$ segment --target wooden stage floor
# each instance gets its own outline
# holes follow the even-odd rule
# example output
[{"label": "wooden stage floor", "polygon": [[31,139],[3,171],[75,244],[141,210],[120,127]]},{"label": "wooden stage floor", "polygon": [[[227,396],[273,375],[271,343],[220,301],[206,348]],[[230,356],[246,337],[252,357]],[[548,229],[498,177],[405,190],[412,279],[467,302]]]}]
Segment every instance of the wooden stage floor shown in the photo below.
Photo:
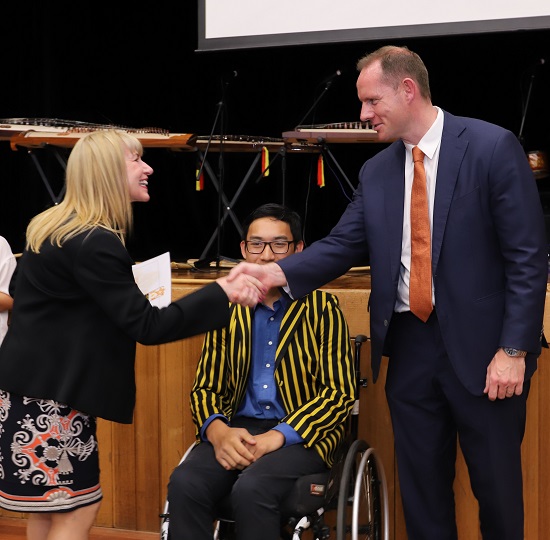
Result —
[{"label": "wooden stage floor", "polygon": [[[108,528],[94,527],[90,536],[90,540],[159,540],[159,533],[132,531]],[[19,518],[12,518],[0,517],[0,540],[26,540],[26,520]]]}]

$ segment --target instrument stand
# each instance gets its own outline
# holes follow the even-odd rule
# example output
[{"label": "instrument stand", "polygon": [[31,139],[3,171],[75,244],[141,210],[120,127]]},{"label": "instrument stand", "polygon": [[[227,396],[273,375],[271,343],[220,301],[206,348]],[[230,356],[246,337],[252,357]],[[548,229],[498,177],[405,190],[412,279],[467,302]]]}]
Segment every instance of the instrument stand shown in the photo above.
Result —
[{"label": "instrument stand", "polygon": [[[30,155],[33,162],[51,198],[54,205],[58,205],[61,201],[65,193],[66,184],[64,183],[62,188],[57,197],[53,192],[52,188],[43,169],[38,160],[37,156],[31,150],[27,153]],[[62,167],[65,172],[66,169],[66,162],[62,159],[57,150],[54,149],[54,154],[56,158]]]},{"label": "instrument stand", "polygon": [[[255,168],[257,167],[261,157],[261,147],[253,160],[246,174],[242,180],[237,190],[230,201],[222,190],[221,183],[200,150],[198,150],[201,161],[216,190],[224,205],[223,213],[216,228],[201,255],[199,261],[195,262],[194,267],[200,269],[209,268],[211,260],[206,258],[216,238],[219,240],[222,229],[228,217],[231,218],[240,237],[242,237],[243,230],[241,224],[234,214],[233,209],[237,203],[244,189],[250,180]],[[283,160],[286,161],[286,148],[283,146],[271,161],[267,171],[276,160],[279,155],[283,155]],[[264,175],[265,171],[261,171],[256,183],[260,181]],[[284,174],[283,172],[283,201],[284,199]]]},{"label": "instrument stand", "polygon": [[[210,168],[209,175],[213,182],[218,193],[218,223],[215,234],[210,240],[213,241],[217,237],[217,244],[216,255],[212,258],[206,258],[212,242],[210,242],[201,255],[200,259],[194,263],[195,269],[204,269],[209,268],[211,262],[216,262],[216,269],[220,269],[221,255],[221,233],[225,220],[222,211],[222,204],[225,204],[226,208],[230,209],[223,191],[224,181],[225,176],[224,169],[224,150],[223,146],[224,138],[224,122],[225,102],[225,92],[231,81],[224,81],[222,76],[221,87],[222,87],[221,96],[221,100],[219,101],[216,114],[204,155],[201,154],[201,166],[197,176],[198,179],[202,173],[203,167],[207,164],[206,159],[214,134],[219,119],[220,131],[220,141],[218,165],[219,173],[218,178]],[[239,232],[241,232],[240,224],[232,212],[231,216]],[[235,78],[238,72],[233,72]]]},{"label": "instrument stand", "polygon": [[337,168],[340,173],[352,191],[355,191],[355,188],[345,173],[332,153],[329,148],[324,141],[320,141],[322,145],[321,152],[325,160],[328,156],[332,162]]},{"label": "instrument stand", "polygon": [[287,155],[287,150],[285,146],[283,146],[280,151],[275,158],[279,155],[283,156],[282,157],[281,165],[282,183],[282,205],[285,206],[286,204],[286,177]]}]

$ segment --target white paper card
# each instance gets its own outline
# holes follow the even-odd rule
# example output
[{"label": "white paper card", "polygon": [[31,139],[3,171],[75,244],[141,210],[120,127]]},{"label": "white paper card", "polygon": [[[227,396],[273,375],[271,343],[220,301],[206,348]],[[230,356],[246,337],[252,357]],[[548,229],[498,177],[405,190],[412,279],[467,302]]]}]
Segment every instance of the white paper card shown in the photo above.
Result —
[{"label": "white paper card", "polygon": [[134,265],[132,268],[135,280],[139,288],[148,299],[153,306],[164,307],[171,303],[171,273],[170,254],[167,252],[158,256]]}]

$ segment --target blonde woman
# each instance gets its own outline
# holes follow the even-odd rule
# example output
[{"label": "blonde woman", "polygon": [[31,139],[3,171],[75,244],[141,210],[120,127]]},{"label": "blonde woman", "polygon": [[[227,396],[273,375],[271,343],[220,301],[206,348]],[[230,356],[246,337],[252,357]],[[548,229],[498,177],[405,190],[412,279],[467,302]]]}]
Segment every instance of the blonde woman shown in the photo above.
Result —
[{"label": "blonde woman", "polygon": [[27,540],[86,540],[98,512],[102,495],[99,476],[96,418],[131,424],[135,400],[135,379],[134,366],[136,341],[148,345],[170,342],[226,325],[229,321],[229,301],[254,306],[260,295],[260,283],[248,278],[235,285],[222,278],[192,294],[161,309],[152,306],[137,287],[132,274],[133,262],[124,245],[132,225],[132,201],[149,201],[148,182],[153,169],[142,160],[142,146],[138,139],[124,132],[108,130],[86,134],[76,143],[67,163],[65,198],[61,203],[36,216],[28,226],[26,248],[19,263],[11,325],[0,350],[0,507],[17,512],[28,512]]}]

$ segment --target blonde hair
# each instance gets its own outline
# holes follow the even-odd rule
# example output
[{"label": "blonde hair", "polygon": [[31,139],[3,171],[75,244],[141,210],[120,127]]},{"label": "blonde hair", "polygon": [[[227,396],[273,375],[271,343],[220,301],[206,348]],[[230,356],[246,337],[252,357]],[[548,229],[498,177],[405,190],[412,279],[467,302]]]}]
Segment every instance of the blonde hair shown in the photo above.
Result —
[{"label": "blonde hair", "polygon": [[49,239],[50,243],[60,247],[66,241],[84,231],[99,227],[114,232],[124,245],[126,236],[131,232],[133,216],[127,177],[127,170],[124,151],[126,147],[133,154],[142,155],[143,149],[139,140],[128,133],[116,130],[99,130],[85,135],[76,143],[69,157],[66,172],[66,193],[61,203],[35,216],[28,225],[26,236],[27,248],[37,253],[44,242]]}]

